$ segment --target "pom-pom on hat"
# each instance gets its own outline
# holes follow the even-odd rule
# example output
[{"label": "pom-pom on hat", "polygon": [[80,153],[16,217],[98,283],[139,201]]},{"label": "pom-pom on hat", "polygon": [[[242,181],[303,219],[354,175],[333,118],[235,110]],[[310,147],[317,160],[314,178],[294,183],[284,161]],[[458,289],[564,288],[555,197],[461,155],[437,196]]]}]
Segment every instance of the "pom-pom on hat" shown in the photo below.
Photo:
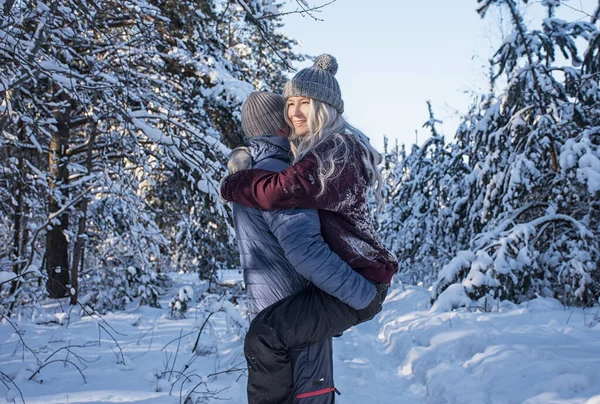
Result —
[{"label": "pom-pom on hat", "polygon": [[273,134],[279,130],[286,127],[284,116],[285,103],[282,95],[264,91],[262,92],[252,92],[245,101],[242,106],[242,127],[247,137],[254,137],[267,134]]},{"label": "pom-pom on hat", "polygon": [[336,58],[329,54],[322,54],[316,58],[313,66],[301,70],[289,81],[285,84],[283,95],[285,99],[295,96],[300,96],[312,98],[329,104],[335,108],[341,115],[344,110],[344,104],[341,95],[340,87],[335,77],[338,70],[338,64]]}]

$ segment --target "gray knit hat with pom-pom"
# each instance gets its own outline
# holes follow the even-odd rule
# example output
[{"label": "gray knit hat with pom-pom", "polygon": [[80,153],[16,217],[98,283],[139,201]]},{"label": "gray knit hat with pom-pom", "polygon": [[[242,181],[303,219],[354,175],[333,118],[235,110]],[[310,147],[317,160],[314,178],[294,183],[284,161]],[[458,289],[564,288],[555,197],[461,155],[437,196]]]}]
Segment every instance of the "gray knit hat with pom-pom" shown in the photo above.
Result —
[{"label": "gray knit hat with pom-pom", "polygon": [[341,97],[341,92],[340,87],[335,77],[338,69],[338,64],[336,59],[332,55],[326,54],[322,54],[316,58],[313,66],[301,70],[289,81],[285,85],[283,95],[285,99],[295,96],[309,97],[329,104],[335,108],[341,115],[344,110],[344,103]]}]

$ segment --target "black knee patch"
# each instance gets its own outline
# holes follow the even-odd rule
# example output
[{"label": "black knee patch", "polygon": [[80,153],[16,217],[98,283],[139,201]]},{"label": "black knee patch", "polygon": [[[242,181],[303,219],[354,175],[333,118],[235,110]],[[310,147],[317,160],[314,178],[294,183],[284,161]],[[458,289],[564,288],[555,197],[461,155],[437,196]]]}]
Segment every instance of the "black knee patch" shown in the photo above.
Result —
[{"label": "black knee patch", "polygon": [[275,329],[275,328],[262,319],[257,316],[252,322],[246,335],[244,345],[244,352],[247,357],[264,355],[284,349],[282,341]]}]

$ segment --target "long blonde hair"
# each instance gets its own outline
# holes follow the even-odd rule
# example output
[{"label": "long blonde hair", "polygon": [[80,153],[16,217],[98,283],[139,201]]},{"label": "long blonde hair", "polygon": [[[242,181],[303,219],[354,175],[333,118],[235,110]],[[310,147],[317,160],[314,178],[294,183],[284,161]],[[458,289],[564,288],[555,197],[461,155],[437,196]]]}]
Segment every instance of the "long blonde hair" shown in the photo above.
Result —
[{"label": "long blonde hair", "polygon": [[[284,115],[287,123],[291,128],[291,150],[294,157],[294,163],[311,154],[316,158],[319,169],[318,178],[321,188],[318,197],[323,194],[328,181],[334,179],[336,175],[343,171],[344,166],[353,156],[353,146],[347,141],[347,135],[353,136],[363,151],[363,162],[368,178],[368,185],[374,187],[374,192],[377,203],[380,207],[383,202],[382,194],[383,178],[377,166],[381,161],[381,156],[371,145],[368,138],[359,130],[347,123],[335,108],[328,104],[311,98],[309,112],[307,117],[308,133],[302,137],[295,134],[293,124],[289,119],[286,111]],[[328,148],[325,153],[316,153],[315,148],[327,141],[333,141],[333,147]]]}]

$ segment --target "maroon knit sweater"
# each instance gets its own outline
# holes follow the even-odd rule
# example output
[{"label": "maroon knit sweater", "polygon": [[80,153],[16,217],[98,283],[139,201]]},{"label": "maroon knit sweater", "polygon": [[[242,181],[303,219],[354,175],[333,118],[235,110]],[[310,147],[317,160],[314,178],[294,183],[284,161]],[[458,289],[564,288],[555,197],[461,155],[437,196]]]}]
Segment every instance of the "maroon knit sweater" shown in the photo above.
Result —
[{"label": "maroon knit sweater", "polygon": [[[336,253],[354,269],[371,281],[389,284],[393,275],[399,269],[396,257],[384,247],[374,230],[367,203],[368,182],[364,162],[364,153],[349,134],[345,139],[352,152],[352,157],[343,164],[336,165],[337,171],[331,179],[327,181],[324,194],[318,197],[320,190],[317,162],[313,155],[309,155],[282,172],[274,172],[257,169],[240,171],[226,178],[221,185],[221,196],[226,200],[250,207],[268,210],[294,208],[308,208],[319,209],[322,236],[332,250]],[[326,142],[315,149],[317,154],[333,145]]]}]

